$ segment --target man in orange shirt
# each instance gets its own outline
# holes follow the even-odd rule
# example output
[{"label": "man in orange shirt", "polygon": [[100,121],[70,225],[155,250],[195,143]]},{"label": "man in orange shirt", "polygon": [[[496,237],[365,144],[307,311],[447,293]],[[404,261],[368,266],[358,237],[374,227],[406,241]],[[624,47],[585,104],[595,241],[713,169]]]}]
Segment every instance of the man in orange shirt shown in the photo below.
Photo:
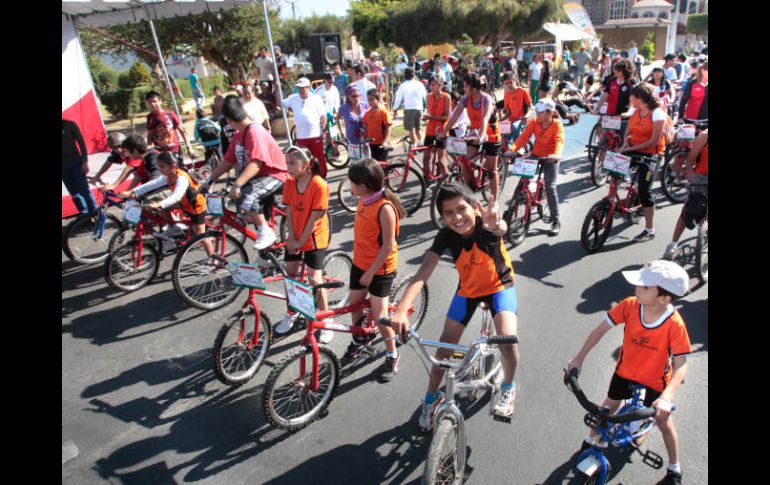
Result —
[{"label": "man in orange shirt", "polygon": [[507,144],[520,135],[521,131],[526,124],[526,115],[532,104],[532,98],[527,90],[519,86],[516,76],[514,72],[507,72],[503,75],[504,97],[504,114],[511,123],[511,134],[505,135]]},{"label": "man in orange shirt", "polygon": [[556,182],[559,170],[559,164],[563,149],[565,136],[563,126],[556,111],[555,103],[549,99],[543,99],[538,102],[535,108],[537,118],[528,124],[521,135],[516,140],[512,151],[517,152],[528,143],[531,137],[535,135],[535,143],[529,156],[547,159],[543,168],[546,187],[546,194],[552,220],[551,236],[556,236],[560,231],[559,208],[558,194],[556,188]]},{"label": "man in orange shirt", "polygon": [[365,114],[362,121],[365,129],[365,137],[369,142],[372,156],[375,160],[383,162],[387,161],[389,150],[388,142],[392,125],[392,119],[390,114],[384,107],[380,106],[380,101],[381,97],[379,93],[376,89],[370,89],[367,93],[367,97],[370,108]]},{"label": "man in orange shirt", "polygon": [[[682,484],[681,468],[679,464],[679,442],[671,414],[673,399],[686,374],[687,366],[685,355],[691,353],[691,346],[686,326],[679,313],[671,303],[689,292],[689,277],[686,271],[674,262],[659,260],[646,264],[640,271],[624,271],[623,275],[627,281],[636,287],[634,297],[627,298],[612,308],[601,323],[592,331],[578,354],[568,361],[567,371],[574,369],[580,372],[584,359],[605,333],[615,326],[624,325],[623,343],[615,372],[609,387],[608,395],[602,406],[612,413],[616,412],[622,400],[631,398],[634,384],[645,387],[644,406],[656,408],[655,420],[662,434],[670,462],[666,477],[658,484]],[[593,445],[596,434],[593,430],[581,447],[581,451]],[[673,369],[668,363],[673,357]]]}]

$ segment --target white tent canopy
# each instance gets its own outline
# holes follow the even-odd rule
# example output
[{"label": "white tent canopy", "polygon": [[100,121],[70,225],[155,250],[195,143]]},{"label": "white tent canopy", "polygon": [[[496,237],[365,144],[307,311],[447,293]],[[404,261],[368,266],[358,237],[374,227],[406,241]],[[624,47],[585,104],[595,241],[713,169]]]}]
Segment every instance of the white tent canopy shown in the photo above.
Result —
[{"label": "white tent canopy", "polygon": [[581,30],[573,24],[561,23],[545,23],[543,27],[544,29],[552,34],[562,42],[568,42],[580,40],[591,40],[595,38],[587,33]]},{"label": "white tent canopy", "polygon": [[62,14],[66,15],[72,19],[89,26],[106,26],[138,22],[142,20],[165,18],[228,9],[241,5],[250,4],[252,0],[62,0]]}]

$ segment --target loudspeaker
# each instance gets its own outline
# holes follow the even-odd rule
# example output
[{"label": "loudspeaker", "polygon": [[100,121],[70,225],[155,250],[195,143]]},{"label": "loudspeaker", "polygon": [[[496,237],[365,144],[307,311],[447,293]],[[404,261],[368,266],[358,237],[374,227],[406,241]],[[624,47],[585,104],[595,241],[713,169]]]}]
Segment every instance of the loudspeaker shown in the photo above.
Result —
[{"label": "loudspeaker", "polygon": [[322,34],[312,34],[308,36],[307,45],[310,55],[309,62],[312,64],[314,73],[330,72],[335,63],[342,62],[341,37],[340,33],[324,33]]}]

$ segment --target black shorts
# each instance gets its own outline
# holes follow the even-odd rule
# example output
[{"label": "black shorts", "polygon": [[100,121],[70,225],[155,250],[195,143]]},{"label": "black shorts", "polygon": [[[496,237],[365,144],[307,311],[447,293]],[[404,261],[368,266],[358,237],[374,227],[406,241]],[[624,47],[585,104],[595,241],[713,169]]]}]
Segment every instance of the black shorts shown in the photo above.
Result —
[{"label": "black shorts", "polygon": [[374,160],[381,161],[387,161],[388,155],[389,152],[382,147],[382,144],[370,144],[371,155]]},{"label": "black shorts", "polygon": [[[631,398],[633,394],[633,386],[639,383],[623,378],[616,373],[614,373],[609,387],[608,394],[609,399],[618,400],[618,401]],[[661,395],[661,392],[656,391],[646,386],[644,386],[646,390],[644,402],[644,406],[651,407],[652,403]]]},{"label": "black shorts", "polygon": [[307,266],[315,270],[319,270],[323,269],[323,265],[326,253],[326,248],[296,253],[292,255],[286,252],[284,260],[285,262],[296,261],[304,261]]},{"label": "black shorts", "polygon": [[[374,296],[381,297],[387,297],[389,294],[397,272],[395,272],[385,275],[375,275],[372,280],[368,289],[369,293]],[[360,284],[359,280],[365,272],[353,265],[351,268],[349,290],[361,290],[366,288]]]},{"label": "black shorts", "polygon": [[482,150],[486,155],[491,156],[499,156],[502,145],[500,141],[496,142],[486,142],[481,145]]},{"label": "black shorts", "polygon": [[184,211],[184,214],[189,217],[192,224],[200,225],[201,224],[205,224],[205,213],[195,214],[188,213],[187,211]]},{"label": "black shorts", "polygon": [[423,143],[424,146],[435,146],[440,149],[445,149],[446,143],[446,138],[440,139],[434,136],[426,136]]}]

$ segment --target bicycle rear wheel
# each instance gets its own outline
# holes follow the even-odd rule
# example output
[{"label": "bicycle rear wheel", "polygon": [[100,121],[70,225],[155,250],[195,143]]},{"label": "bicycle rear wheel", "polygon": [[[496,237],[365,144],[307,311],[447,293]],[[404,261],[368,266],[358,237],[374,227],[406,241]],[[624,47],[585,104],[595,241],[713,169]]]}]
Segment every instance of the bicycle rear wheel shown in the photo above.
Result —
[{"label": "bicycle rear wheel", "polygon": [[427,485],[458,485],[462,483],[464,476],[466,444],[460,436],[458,424],[453,416],[444,413],[436,424],[423,475],[422,484]]},{"label": "bicycle rear wheel", "polygon": [[[213,234],[202,234],[195,237],[177,254],[173,264],[172,279],[176,293],[185,303],[196,308],[207,310],[219,308],[228,304],[234,300],[242,288],[236,286],[227,265],[233,262],[248,262],[248,256],[243,246],[228,233],[223,240],[221,232]],[[205,248],[205,242],[209,242],[213,247],[213,255],[209,257]]]},{"label": "bicycle rear wheel", "polygon": [[608,217],[611,204],[608,200],[601,200],[593,205],[586,216],[581,231],[581,244],[588,253],[593,253],[599,250],[604,244],[610,232],[613,222],[612,217]]},{"label": "bicycle rear wheel", "polygon": [[338,199],[343,208],[349,212],[355,213],[358,203],[359,198],[351,193],[351,183],[349,177],[344,177],[340,182],[337,192]]},{"label": "bicycle rear wheel", "polygon": [[604,159],[609,147],[606,141],[601,141],[594,159],[591,164],[591,179],[596,187],[600,187],[606,184],[609,179],[609,173],[604,169],[603,165]]},{"label": "bicycle rear wheel", "polygon": [[323,283],[340,281],[345,285],[339,288],[326,289],[328,305],[330,309],[340,308],[346,306],[349,300],[349,288],[350,274],[352,267],[352,259],[348,254],[342,251],[337,251],[327,255],[324,260],[323,269]]},{"label": "bicycle rear wheel", "polygon": [[708,219],[706,218],[702,223],[698,225],[698,231],[696,243],[696,267],[699,278],[703,284],[708,281]]},{"label": "bicycle rear wheel", "polygon": [[[260,312],[259,334],[254,345],[250,347],[254,334],[257,316],[248,311],[240,311],[220,328],[214,343],[213,357],[215,373],[220,381],[231,386],[240,386],[252,378],[257,372],[269,350],[272,337],[270,321],[265,312]],[[254,324],[247,322],[249,316],[254,316]]]},{"label": "bicycle rear wheel", "polygon": [[318,345],[318,388],[314,391],[310,388],[313,374],[314,358],[310,346],[304,346],[293,351],[276,365],[268,376],[263,393],[263,410],[266,420],[273,426],[287,430],[297,430],[307,426],[319,417],[328,406],[333,398],[339,381],[339,362],[334,352],[325,346]]},{"label": "bicycle rear wheel", "polygon": [[[672,152],[664,163],[661,176],[661,187],[666,198],[673,203],[682,203],[687,200],[688,192],[687,181],[684,175],[684,162],[689,154],[688,150],[680,149]],[[679,166],[679,171],[675,174],[673,169],[675,164]]]},{"label": "bicycle rear wheel", "polygon": [[426,192],[426,185],[424,177],[415,167],[411,166],[407,167],[403,162],[395,162],[384,167],[385,177],[385,185],[399,197],[405,209],[408,217],[414,214],[422,205],[424,201]]},{"label": "bicycle rear wheel", "polygon": [[[498,158],[497,171],[499,175],[498,192],[498,199],[500,194],[502,194],[508,171],[507,168],[507,164],[502,160]],[[488,202],[491,191],[490,187],[491,181],[491,173],[487,172],[483,172],[482,189],[481,189],[483,200]]]},{"label": "bicycle rear wheel", "polygon": [[600,138],[598,134],[599,128],[599,123],[597,122],[592,129],[589,136],[589,145],[587,148],[587,156],[591,165],[595,162],[596,156],[599,149],[590,147],[597,147],[600,141]]},{"label": "bicycle rear wheel", "polygon": [[153,279],[157,273],[160,263],[160,257],[157,250],[153,246],[145,244],[140,244],[136,241],[131,240],[116,248],[114,252],[110,254],[105,262],[105,278],[111,287],[124,291],[134,291],[143,287]]},{"label": "bicycle rear wheel", "polygon": [[98,211],[90,215],[81,215],[68,225],[64,233],[62,246],[65,253],[70,259],[82,264],[95,264],[105,261],[109,255],[109,243],[114,234],[122,230],[124,226],[121,220],[109,213],[105,214],[103,225],[100,221],[100,213]]},{"label": "bicycle rear wheel", "polygon": [[523,242],[527,235],[530,222],[530,204],[526,193],[522,189],[517,188],[511,200],[509,207],[504,214],[504,219],[508,227],[506,238],[512,246],[516,247]]},{"label": "bicycle rear wheel", "polygon": [[[415,299],[412,308],[413,312],[409,317],[410,327],[416,331],[420,328],[425,318],[429,302],[429,292],[427,284],[425,284],[418,295]],[[397,306],[401,301],[405,292],[415,275],[409,274],[400,278],[393,286],[389,295],[389,305],[393,305]]]},{"label": "bicycle rear wheel", "polygon": [[332,167],[339,168],[343,168],[347,166],[349,162],[348,151],[348,146],[346,142],[335,140],[332,143],[327,145],[326,152],[326,160]]}]

